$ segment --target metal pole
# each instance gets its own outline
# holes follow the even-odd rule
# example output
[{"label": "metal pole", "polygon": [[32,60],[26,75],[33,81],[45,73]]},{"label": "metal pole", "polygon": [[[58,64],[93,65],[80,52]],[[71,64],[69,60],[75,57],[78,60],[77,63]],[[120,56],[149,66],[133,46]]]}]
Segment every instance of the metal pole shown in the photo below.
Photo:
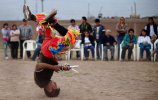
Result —
[{"label": "metal pole", "polygon": [[38,13],[38,9],[37,0],[35,0],[35,7],[36,13]]},{"label": "metal pole", "polygon": [[42,12],[44,12],[44,0],[41,0],[41,2]]},{"label": "metal pole", "polygon": [[24,0],[24,6],[26,4],[26,0]]}]

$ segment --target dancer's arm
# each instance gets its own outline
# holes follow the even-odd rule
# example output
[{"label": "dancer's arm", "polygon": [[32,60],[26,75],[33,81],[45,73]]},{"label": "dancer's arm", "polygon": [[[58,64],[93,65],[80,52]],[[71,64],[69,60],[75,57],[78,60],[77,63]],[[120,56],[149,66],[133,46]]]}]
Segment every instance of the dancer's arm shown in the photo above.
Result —
[{"label": "dancer's arm", "polygon": [[62,66],[48,64],[44,63],[37,63],[36,66],[36,70],[46,69],[50,69],[56,71],[56,72],[60,71],[61,67]]},{"label": "dancer's arm", "polygon": [[46,69],[50,69],[56,71],[57,72],[61,70],[67,71],[71,69],[71,68],[67,66],[63,67],[65,66],[53,65],[52,65],[44,63],[37,63],[36,66],[36,70]]}]

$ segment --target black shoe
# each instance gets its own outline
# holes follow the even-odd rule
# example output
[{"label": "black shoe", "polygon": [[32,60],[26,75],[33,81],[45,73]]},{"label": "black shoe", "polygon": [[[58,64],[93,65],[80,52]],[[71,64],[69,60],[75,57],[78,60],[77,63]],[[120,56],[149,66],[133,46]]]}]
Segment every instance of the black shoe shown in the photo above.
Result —
[{"label": "black shoe", "polygon": [[128,61],[131,61],[131,58],[128,58]]},{"label": "black shoe", "polygon": [[112,62],[114,59],[113,55],[111,58]]},{"label": "black shoe", "polygon": [[108,61],[108,58],[106,56],[105,61]]}]

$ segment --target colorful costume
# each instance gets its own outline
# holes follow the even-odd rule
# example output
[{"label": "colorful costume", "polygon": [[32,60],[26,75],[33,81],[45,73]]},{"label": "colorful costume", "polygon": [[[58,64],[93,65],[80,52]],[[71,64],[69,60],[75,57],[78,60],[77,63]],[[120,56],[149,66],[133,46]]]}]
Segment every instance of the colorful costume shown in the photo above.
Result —
[{"label": "colorful costume", "polygon": [[[46,18],[45,14],[39,14],[35,15],[36,17],[36,21],[40,23],[38,24],[41,24],[41,27],[45,28],[45,40],[43,42],[41,50],[43,54],[44,55],[49,58],[51,58],[56,54],[62,50],[65,46],[68,46],[73,47],[74,43],[75,45],[77,35],[81,34],[80,33],[78,28],[78,30],[74,29],[70,28],[72,29],[67,30],[63,27],[61,26],[57,23],[55,23],[52,27],[49,22],[47,23],[47,21],[43,20]],[[57,34],[53,33],[57,30],[58,32],[62,31],[61,33],[58,34],[57,36]],[[66,31],[63,32],[62,29]],[[47,24],[45,24],[46,22]],[[64,35],[62,36],[61,36],[62,35]]]}]

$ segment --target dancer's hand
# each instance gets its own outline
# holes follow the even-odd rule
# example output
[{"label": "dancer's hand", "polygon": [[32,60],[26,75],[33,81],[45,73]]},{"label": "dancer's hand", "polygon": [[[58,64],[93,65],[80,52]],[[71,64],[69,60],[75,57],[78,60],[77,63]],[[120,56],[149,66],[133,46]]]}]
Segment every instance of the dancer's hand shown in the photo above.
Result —
[{"label": "dancer's hand", "polygon": [[54,66],[53,70],[56,72],[60,71],[62,66],[57,66],[59,65],[55,66]]},{"label": "dancer's hand", "polygon": [[61,70],[64,71],[68,71],[72,68],[68,65],[65,65],[61,67]]},{"label": "dancer's hand", "polygon": [[71,68],[68,66],[67,66],[62,69],[65,71],[69,71]]}]

